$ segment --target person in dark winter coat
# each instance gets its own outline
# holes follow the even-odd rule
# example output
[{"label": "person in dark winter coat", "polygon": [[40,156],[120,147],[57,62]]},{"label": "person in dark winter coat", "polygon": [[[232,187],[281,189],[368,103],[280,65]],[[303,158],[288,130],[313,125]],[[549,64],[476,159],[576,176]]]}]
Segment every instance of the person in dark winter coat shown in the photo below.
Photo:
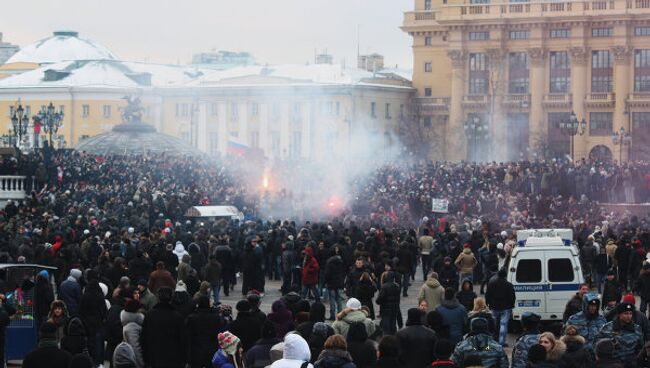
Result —
[{"label": "person in dark winter coat", "polygon": [[150,291],[156,295],[158,294],[158,289],[162,287],[172,288],[172,290],[176,287],[176,282],[173,277],[171,273],[167,270],[164,262],[160,261],[156,263],[156,269],[150,274],[147,287]]},{"label": "person in dark winter coat", "polygon": [[461,290],[455,295],[460,304],[464,306],[468,312],[474,309],[474,300],[477,296],[473,289],[473,283],[469,280],[464,280],[461,286]]},{"label": "person in dark winter coat", "polygon": [[643,349],[638,354],[636,363],[638,368],[650,368],[650,341],[649,341],[644,344],[644,345]]},{"label": "person in dark winter coat", "polygon": [[59,288],[59,295],[60,299],[64,302],[67,308],[68,312],[70,316],[74,316],[78,315],[79,308],[79,304],[82,296],[81,287],[79,281],[83,273],[78,269],[71,269],[70,274],[66,280],[62,282]]},{"label": "person in dark winter coat", "polygon": [[182,367],[186,364],[187,358],[187,340],[185,337],[184,322],[182,316],[173,308],[171,304],[173,292],[171,288],[163,287],[158,290],[159,303],[145,316],[142,328],[142,339],[143,357],[146,365],[152,368],[173,368]]},{"label": "person in dark winter coat", "polygon": [[95,340],[101,330],[102,332],[107,315],[107,309],[103,293],[97,280],[90,280],[81,298],[79,306],[79,314],[86,328],[88,339],[88,350],[96,365],[103,364],[103,344],[97,344]]},{"label": "person in dark winter coat", "polygon": [[589,285],[585,283],[580,285],[578,292],[566,303],[565,310],[563,314],[563,321],[566,322],[570,316],[579,312],[582,311],[583,305],[583,300],[584,296],[589,290]]},{"label": "person in dark winter coat", "polygon": [[309,320],[301,323],[296,327],[296,331],[308,342],[312,332],[314,324],[320,322],[325,322],[325,314],[326,310],[325,305],[319,302],[316,302],[311,305],[309,315]]},{"label": "person in dark winter coat", "polygon": [[538,314],[531,312],[524,312],[521,319],[524,333],[516,339],[512,352],[511,367],[514,368],[526,368],[528,364],[528,353],[530,348],[534,345],[538,344],[540,334],[539,331],[539,325],[541,318]]},{"label": "person in dark winter coat", "polygon": [[229,296],[230,290],[230,286],[235,279],[235,264],[232,249],[227,244],[223,244],[215,247],[214,251],[214,255],[216,259],[222,266],[221,278],[222,288],[225,296]]},{"label": "person in dark winter coat", "polygon": [[650,264],[646,263],[643,267],[641,273],[634,283],[634,290],[637,292],[641,299],[641,302],[639,307],[639,311],[645,314],[647,313],[647,306],[650,301]]},{"label": "person in dark winter coat", "polygon": [[258,318],[251,313],[251,308],[249,300],[240,300],[236,305],[237,315],[235,320],[231,324],[229,331],[240,338],[244,352],[247,352],[261,336],[260,324]]},{"label": "person in dark winter coat", "polygon": [[585,339],[584,344],[586,349],[591,350],[593,349],[593,345],[596,341],[596,338],[599,333],[601,328],[607,323],[606,319],[599,314],[600,301],[597,294],[589,292],[584,295],[583,302],[584,304],[581,312],[579,312],[573,315],[566,321],[566,325],[575,327],[579,335]]},{"label": "person in dark winter coat", "polygon": [[595,348],[596,362],[596,368],[623,368],[624,366],[622,362],[614,357],[615,348],[615,344],[612,339],[607,338],[598,341]]},{"label": "person in dark winter coat", "polygon": [[633,364],[638,354],[643,348],[644,340],[641,329],[638,324],[634,323],[633,318],[635,309],[633,304],[624,302],[617,306],[617,315],[613,321],[609,322],[602,327],[596,339],[604,339],[602,338],[612,339],[615,343],[616,348],[614,352],[614,358],[625,363],[625,367],[633,367]]},{"label": "person in dark winter coat", "polygon": [[276,337],[282,338],[290,331],[294,329],[293,315],[288,309],[285,303],[281,300],[277,300],[272,303],[272,312],[268,314],[267,318],[272,322],[275,327],[276,331]]},{"label": "person in dark winter coat", "polygon": [[434,349],[437,339],[434,331],[422,325],[422,321],[424,316],[424,312],[417,308],[412,308],[408,310],[408,316],[405,327],[397,332],[396,335],[400,345],[400,360],[406,367],[413,368],[420,368],[431,364],[434,354]]},{"label": "person in dark winter coat", "polygon": [[57,345],[56,336],[57,327],[49,322],[44,322],[39,329],[40,337],[37,348],[26,355],[22,363],[22,368],[41,368],[45,367],[52,368],[69,368],[69,364],[71,359],[71,354],[66,351],[59,349]]},{"label": "person in dark winter coat", "polygon": [[185,326],[187,333],[188,351],[189,363],[192,368],[207,368],[211,367],[211,361],[214,354],[219,347],[217,337],[219,331],[224,328],[223,321],[214,309],[210,308],[210,298],[202,295],[198,300],[198,306],[197,310],[189,315],[185,322]]},{"label": "person in dark winter coat", "polygon": [[310,362],[313,363],[317,360],[324,347],[324,343],[330,336],[334,335],[334,331],[332,327],[323,322],[319,322],[314,325],[309,342],[308,341],[309,348],[311,355]]},{"label": "person in dark winter coat", "polygon": [[492,337],[489,332],[487,321],[478,317],[472,323],[470,327],[470,335],[455,347],[452,357],[452,359],[457,365],[464,364],[465,359],[470,355],[475,354],[479,356],[483,367],[494,368],[509,368],[509,361],[502,346],[496,341]]},{"label": "person in dark winter coat", "polygon": [[49,279],[49,274],[47,270],[43,270],[38,273],[36,278],[35,295],[34,316],[37,328],[41,326],[39,325],[47,320],[51,304],[54,300],[54,294]]},{"label": "person in dark winter coat", "polygon": [[467,316],[467,311],[458,301],[455,297],[455,290],[451,288],[447,288],[445,291],[445,299],[436,310],[442,317],[443,324],[449,328],[449,340],[452,345],[456,345],[462,338]]},{"label": "person in dark winter coat", "polygon": [[5,365],[5,347],[6,333],[6,329],[10,323],[10,318],[15,312],[15,308],[7,302],[4,294],[0,294],[0,355],[1,363]]},{"label": "person in dark winter coat", "polygon": [[373,299],[377,289],[375,284],[372,280],[370,274],[365,272],[360,276],[361,278],[356,287],[356,292],[362,305],[368,307],[370,312],[368,316],[373,321],[375,317],[374,304]]},{"label": "person in dark winter coat", "polygon": [[485,296],[486,302],[493,314],[495,322],[499,324],[499,342],[502,346],[506,346],[506,338],[508,329],[508,325],[515,302],[516,298],[513,285],[505,279],[507,274],[505,269],[500,269],[497,274],[497,277],[492,279],[488,284]]},{"label": "person in dark winter coat", "polygon": [[453,352],[454,347],[450,344],[448,340],[444,339],[439,339],[436,344],[434,350],[435,359],[430,366],[436,368],[457,368],[456,364],[451,360],[451,356]]},{"label": "person in dark winter coat", "polygon": [[383,336],[379,342],[378,349],[378,357],[376,365],[377,368],[406,368],[399,360],[399,343],[396,337],[391,335],[387,335]]},{"label": "person in dark winter coat", "polygon": [[196,303],[194,299],[189,295],[186,285],[180,280],[179,280],[174,291],[171,304],[174,309],[180,313],[181,317],[185,320],[189,314],[193,312],[196,308]]},{"label": "person in dark winter coat", "polygon": [[604,309],[605,306],[612,301],[617,303],[622,299],[623,290],[620,284],[616,279],[615,271],[612,269],[607,272],[606,279],[604,283],[602,298],[602,308]]},{"label": "person in dark winter coat", "polygon": [[352,358],[347,350],[347,344],[344,337],[340,335],[331,335],[325,342],[323,351],[319,355],[318,359],[314,364],[314,368],[356,368],[356,366],[352,360]]},{"label": "person in dark winter coat", "polygon": [[327,289],[330,306],[330,320],[334,320],[337,313],[341,312],[343,309],[343,297],[341,294],[344,287],[345,273],[345,266],[342,258],[339,253],[339,246],[334,246],[335,254],[329,258],[327,260],[325,264],[324,281]]},{"label": "person in dark winter coat", "polygon": [[579,335],[577,329],[572,326],[568,326],[565,330],[565,335],[560,339],[566,346],[566,350],[560,359],[562,368],[592,368],[594,363],[591,351],[585,350],[584,346],[585,340],[582,336]]},{"label": "person in dark winter coat", "polygon": [[205,281],[209,282],[211,286],[214,302],[214,304],[218,304],[220,300],[219,298],[221,283],[222,266],[214,255],[211,255],[208,262],[203,269],[203,272]]},{"label": "person in dark winter coat", "polygon": [[442,339],[449,340],[450,332],[449,325],[445,324],[442,314],[439,311],[435,310],[427,313],[426,318],[426,326],[435,331],[438,339]]},{"label": "person in dark winter coat", "polygon": [[398,330],[396,329],[402,327],[401,321],[400,300],[400,286],[395,281],[395,273],[391,271],[387,275],[384,283],[382,286],[376,301],[380,308],[381,321],[380,324],[384,334],[393,334]]},{"label": "person in dark winter coat", "polygon": [[367,332],[364,323],[357,322],[350,325],[348,332],[347,339],[348,352],[349,352],[358,368],[372,368],[376,364],[377,356],[376,343],[368,338]]},{"label": "person in dark winter coat", "polygon": [[88,351],[87,346],[87,340],[86,329],[82,321],[78,317],[74,317],[69,320],[67,325],[65,328],[65,336],[61,340],[60,345],[61,349],[68,352],[73,356]]},{"label": "person in dark winter coat", "polygon": [[131,294],[128,289],[121,289],[117,297],[113,298],[113,302],[108,311],[104,328],[104,334],[106,342],[106,355],[112,357],[115,348],[123,339],[123,327],[121,322],[120,315],[124,308],[127,298],[130,298]]},{"label": "person in dark winter coat", "polygon": [[276,335],[275,328],[272,322],[265,320],[262,326],[261,333],[261,338],[255,342],[255,343],[248,351],[245,356],[246,368],[262,368],[271,365],[270,351],[273,346],[281,341]]}]

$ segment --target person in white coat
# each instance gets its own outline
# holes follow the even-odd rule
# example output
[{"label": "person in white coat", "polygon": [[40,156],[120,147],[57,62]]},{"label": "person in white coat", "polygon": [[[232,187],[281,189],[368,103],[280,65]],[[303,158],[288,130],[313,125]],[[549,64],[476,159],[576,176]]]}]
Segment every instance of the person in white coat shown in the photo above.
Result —
[{"label": "person in white coat", "polygon": [[181,241],[177,241],[175,247],[173,251],[172,251],[178,258],[179,263],[181,262],[184,255],[188,255],[189,257],[189,253],[186,251],[184,246]]},{"label": "person in white coat", "polygon": [[123,336],[124,342],[128,343],[133,349],[137,368],[144,368],[144,363],[140,341],[142,326],[145,316],[138,311],[143,307],[137,300],[128,300],[125,305],[124,309],[120,314],[120,318],[123,328]]},{"label": "person in white coat", "polygon": [[309,363],[311,356],[310,350],[307,341],[296,333],[288,333],[284,339],[284,350],[282,359],[276,361],[269,367],[274,368],[313,368],[313,365]]}]

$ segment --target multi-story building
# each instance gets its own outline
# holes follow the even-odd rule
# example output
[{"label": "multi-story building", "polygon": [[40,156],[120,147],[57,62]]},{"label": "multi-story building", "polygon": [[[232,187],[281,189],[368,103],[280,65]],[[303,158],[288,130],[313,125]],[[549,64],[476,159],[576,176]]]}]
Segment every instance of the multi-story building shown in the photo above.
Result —
[{"label": "multi-story building", "polygon": [[[106,55],[101,45],[91,45],[87,50],[77,44],[76,53],[82,59],[76,60],[70,56],[70,50],[61,49],[61,56],[41,48],[56,39],[39,40],[39,50],[29,46],[15,56],[13,65],[21,65],[20,73],[0,80],[0,135],[9,133],[11,128],[10,117],[19,101],[32,116],[50,101],[65,113],[63,125],[57,134],[72,147],[81,139],[111,130],[114,125],[121,123],[121,110],[126,104],[123,96],[140,96],[144,108],[143,121],[155,126],[159,132],[178,137],[209,153],[225,153],[231,141],[245,145],[269,157],[298,157],[305,158],[334,157],[345,154],[356,131],[392,141],[392,134],[406,118],[413,91],[410,81],[393,72],[370,72],[333,65],[289,65],[236,67],[223,70],[119,61],[113,54]],[[93,57],[91,50],[101,50]],[[45,138],[41,132],[39,139]]]},{"label": "multi-story building", "polygon": [[7,42],[3,42],[3,35],[1,31],[0,33],[0,65],[4,64],[7,60],[17,52],[19,51],[19,47],[16,45]]},{"label": "multi-story building", "polygon": [[[650,159],[650,0],[559,0],[555,1],[521,0],[502,1],[486,0],[415,0],[415,11],[406,12],[402,29],[412,35],[414,61],[413,84],[417,91],[414,103],[421,123],[442,139],[436,158],[481,160],[493,159],[497,160],[570,155],[572,150],[576,159],[593,156],[606,156],[624,159]],[[572,137],[564,128],[574,112],[577,121],[587,123]],[[613,133],[622,130],[631,135],[631,140],[613,140]]]}]

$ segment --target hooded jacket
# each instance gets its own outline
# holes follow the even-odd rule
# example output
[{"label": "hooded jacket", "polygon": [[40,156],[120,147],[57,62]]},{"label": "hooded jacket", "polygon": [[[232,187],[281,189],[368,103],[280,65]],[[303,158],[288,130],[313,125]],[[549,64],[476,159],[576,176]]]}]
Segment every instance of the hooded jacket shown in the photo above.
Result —
[{"label": "hooded jacket", "polygon": [[374,322],[368,318],[364,312],[360,310],[353,310],[349,308],[346,308],[338,314],[336,321],[331,325],[335,333],[347,337],[350,325],[355,322],[360,322],[365,325],[368,336],[372,336],[376,329]]},{"label": "hooded jacket", "polygon": [[470,248],[464,248],[460,255],[459,254],[454,263],[458,268],[460,273],[472,273],[474,268],[478,263]]},{"label": "hooded jacket", "polygon": [[397,331],[396,336],[400,346],[400,361],[407,367],[421,368],[431,364],[434,354],[434,349],[437,339],[434,331],[422,325],[421,320],[413,321],[409,319],[407,322],[407,326]]},{"label": "hooded jacket", "polygon": [[276,300],[272,305],[272,312],[268,314],[267,319],[272,322],[275,328],[277,337],[280,338],[284,337],[288,332],[294,329],[293,317],[292,313],[288,309],[285,303],[280,300]]},{"label": "hooded jacket", "polygon": [[182,242],[178,241],[175,246],[174,250],[172,251],[174,255],[176,255],[178,258],[179,263],[181,262],[184,255],[188,255],[189,257],[189,253],[185,250],[184,244],[183,246]]},{"label": "hooded jacket", "polygon": [[613,339],[615,344],[617,347],[614,351],[614,358],[623,362],[630,362],[635,360],[644,343],[642,331],[638,324],[632,323],[625,325],[621,325],[617,315],[614,320],[604,325],[597,336],[597,340],[605,338]]},{"label": "hooded jacket", "polygon": [[560,340],[566,345],[566,350],[561,359],[561,366],[568,368],[592,368],[594,363],[592,354],[584,348],[585,339],[579,335],[563,335]]},{"label": "hooded jacket", "polygon": [[319,274],[320,268],[318,262],[314,256],[312,248],[308,247],[304,249],[305,254],[305,258],[303,267],[302,272],[302,281],[303,285],[313,285],[318,283],[319,278]]},{"label": "hooded jacket", "polygon": [[[284,339],[284,350],[282,359],[274,362],[271,366],[271,368],[300,368],[306,362],[310,362],[311,355],[309,347],[306,341],[300,336],[296,334],[289,334]],[[314,368],[311,364],[307,364],[305,368]]]},{"label": "hooded jacket", "polygon": [[214,352],[219,348],[217,338],[218,332],[224,328],[224,324],[218,313],[214,310],[210,308],[198,308],[197,311],[189,315],[186,320],[185,324],[188,337],[189,347],[189,361],[190,365],[209,365]]},{"label": "hooded jacket", "polygon": [[120,320],[123,327],[123,331],[124,341],[128,343],[133,350],[137,368],[141,368],[144,367],[144,361],[142,353],[142,347],[140,343],[140,340],[142,332],[142,326],[145,316],[141,313],[133,313],[122,310],[120,314]]},{"label": "hooded jacket", "polygon": [[[566,325],[572,325],[576,327],[579,335],[585,339],[585,349],[592,349],[596,341],[596,337],[601,329],[607,322],[605,318],[599,314],[600,308],[600,301],[597,294],[593,293],[586,293],[583,298],[583,302],[582,311],[573,315],[567,320]],[[597,309],[595,314],[590,314],[589,315],[587,305],[592,302],[597,303]]]},{"label": "hooded jacket", "polygon": [[365,327],[363,323],[355,323],[350,326],[347,337],[347,342],[348,350],[358,368],[367,368],[374,367],[377,359],[375,343],[371,340],[369,340]]},{"label": "hooded jacket", "polygon": [[[477,296],[473,289],[473,283],[469,280],[464,280],[461,285],[461,288],[456,295],[456,297],[460,303],[465,307],[467,311],[473,310],[474,306],[474,300]],[[466,284],[469,284],[469,288],[470,289],[466,290],[462,287]]]},{"label": "hooded jacket", "polygon": [[121,342],[115,349],[112,357],[113,367],[118,368],[123,368],[138,367],[135,358],[135,354],[133,348],[126,342]]},{"label": "hooded jacket", "polygon": [[444,325],[449,326],[449,334],[450,332],[449,340],[452,345],[457,344],[462,338],[467,315],[466,309],[455,299],[451,300],[445,300],[436,310],[442,317]]},{"label": "hooded jacket", "polygon": [[429,276],[426,282],[421,286],[420,291],[418,297],[418,303],[426,299],[428,306],[427,312],[430,312],[436,309],[440,304],[444,298],[444,289],[440,283],[436,278]]}]

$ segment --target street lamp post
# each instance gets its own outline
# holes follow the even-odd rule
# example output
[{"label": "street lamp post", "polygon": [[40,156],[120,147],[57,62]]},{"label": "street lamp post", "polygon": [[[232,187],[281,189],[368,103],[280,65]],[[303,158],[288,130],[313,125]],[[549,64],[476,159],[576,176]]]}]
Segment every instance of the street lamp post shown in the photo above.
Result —
[{"label": "street lamp post", "polygon": [[559,126],[562,132],[570,137],[570,152],[571,160],[574,161],[574,137],[577,135],[582,135],[585,133],[587,124],[586,120],[583,118],[580,122],[577,118],[575,112],[572,112],[568,120],[559,122]]},{"label": "street lamp post", "polygon": [[614,131],[612,134],[612,141],[615,146],[620,145],[619,152],[619,164],[623,163],[622,162],[622,158],[623,146],[628,146],[631,142],[632,138],[629,132],[626,131],[624,127],[621,127],[619,131]]},{"label": "street lamp post", "polygon": [[49,137],[49,145],[51,149],[53,146],[53,134],[57,134],[58,130],[62,125],[64,114],[62,110],[57,111],[51,101],[48,106],[42,109],[34,118],[36,120],[41,123],[45,132]]},{"label": "street lamp post", "polygon": [[472,154],[470,158],[471,160],[476,161],[480,143],[488,141],[490,136],[489,129],[487,122],[482,122],[479,116],[475,115],[468,118],[464,125],[464,131],[469,143],[473,149],[471,150]]},{"label": "street lamp post", "polygon": [[13,129],[13,133],[15,137],[14,146],[15,148],[19,148],[19,146],[23,139],[27,134],[27,130],[29,125],[29,121],[30,117],[21,104],[19,104],[11,117],[11,120]]}]

